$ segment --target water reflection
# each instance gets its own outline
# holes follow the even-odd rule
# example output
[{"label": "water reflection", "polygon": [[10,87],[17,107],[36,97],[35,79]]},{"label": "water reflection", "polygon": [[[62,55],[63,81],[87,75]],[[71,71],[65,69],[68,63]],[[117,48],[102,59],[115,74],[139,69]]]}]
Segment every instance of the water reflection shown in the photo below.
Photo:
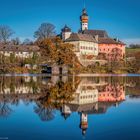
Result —
[{"label": "water reflection", "polygon": [[30,77],[32,76],[18,77],[11,77],[1,76],[0,79],[0,117],[9,117],[13,111],[12,106],[18,106],[21,100],[25,105],[29,105],[31,102],[35,103],[34,109],[34,113],[38,115],[41,121],[52,121],[55,117],[55,112],[59,110],[62,116],[66,120],[70,117],[73,112],[78,112],[80,120],[79,126],[84,136],[88,127],[88,115],[95,114],[102,114],[107,112],[110,107],[117,107],[121,102],[125,101],[127,94],[131,98],[140,98],[140,77],[77,77],[73,76],[69,77],[65,76],[61,77],[57,76],[48,77],[42,76],[38,77],[36,76]]}]

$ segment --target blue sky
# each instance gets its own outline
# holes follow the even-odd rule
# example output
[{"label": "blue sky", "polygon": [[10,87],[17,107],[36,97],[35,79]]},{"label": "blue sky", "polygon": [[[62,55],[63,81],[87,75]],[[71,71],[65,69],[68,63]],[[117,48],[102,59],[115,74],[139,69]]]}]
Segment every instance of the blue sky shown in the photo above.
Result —
[{"label": "blue sky", "polygon": [[[55,24],[57,33],[59,33],[61,28],[66,24],[71,27],[74,32],[78,31],[80,27],[80,23],[79,18],[81,11],[83,7],[83,0],[0,0],[0,24],[9,25],[15,32],[14,36],[18,36],[22,38],[33,38],[34,31],[36,31],[40,24],[44,22],[49,22]],[[140,0],[86,0],[86,7],[90,18],[89,23],[89,29],[103,29],[107,31],[113,37],[118,37],[121,39],[128,41],[135,41],[140,42],[140,10],[139,6],[140,4]]]}]

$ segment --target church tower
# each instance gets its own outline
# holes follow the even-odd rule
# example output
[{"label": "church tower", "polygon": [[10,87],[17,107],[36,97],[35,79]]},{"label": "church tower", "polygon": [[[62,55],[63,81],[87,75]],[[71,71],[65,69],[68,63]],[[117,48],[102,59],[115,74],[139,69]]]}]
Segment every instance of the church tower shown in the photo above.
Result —
[{"label": "church tower", "polygon": [[71,33],[72,33],[70,28],[66,25],[65,25],[63,29],[61,31],[61,36],[63,41],[64,41],[70,37]]},{"label": "church tower", "polygon": [[84,113],[81,113],[80,116],[80,127],[82,130],[82,134],[85,135],[86,133],[86,131],[88,127],[88,115]]},{"label": "church tower", "polygon": [[81,31],[88,30],[88,22],[89,18],[86,10],[85,7],[82,12],[82,15],[80,16],[81,26]]}]

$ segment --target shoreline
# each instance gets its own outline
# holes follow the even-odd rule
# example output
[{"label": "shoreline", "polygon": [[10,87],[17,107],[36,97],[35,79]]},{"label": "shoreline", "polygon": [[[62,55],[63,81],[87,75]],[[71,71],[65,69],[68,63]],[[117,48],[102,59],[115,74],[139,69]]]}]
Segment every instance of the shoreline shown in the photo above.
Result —
[{"label": "shoreline", "polygon": [[132,74],[134,73],[126,74],[95,74],[91,73],[83,74],[85,73],[77,74],[72,74],[74,75],[70,74],[65,74],[61,75],[55,74],[34,74],[27,73],[23,74],[0,74],[0,76],[6,76],[7,77],[16,76],[14,77],[19,76],[24,76],[22,77],[27,76],[33,77],[35,76],[39,77],[37,76],[45,76],[49,77],[54,76],[67,76],[72,77],[70,76],[84,77],[134,77],[132,76],[136,77],[140,77],[140,74]]}]

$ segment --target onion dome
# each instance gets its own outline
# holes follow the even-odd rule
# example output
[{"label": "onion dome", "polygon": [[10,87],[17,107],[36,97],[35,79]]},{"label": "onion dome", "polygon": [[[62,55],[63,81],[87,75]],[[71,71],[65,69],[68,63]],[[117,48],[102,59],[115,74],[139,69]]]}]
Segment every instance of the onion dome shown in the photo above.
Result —
[{"label": "onion dome", "polygon": [[82,16],[88,16],[86,9],[84,8],[82,12]]},{"label": "onion dome", "polygon": [[85,124],[83,121],[80,125],[80,127],[82,131],[82,135],[85,135],[88,127],[88,125],[85,121]]},{"label": "onion dome", "polygon": [[82,15],[80,17],[81,22],[84,23],[88,23],[88,15],[86,9],[84,8],[82,12]]},{"label": "onion dome", "polygon": [[82,131],[82,135],[85,136],[86,134],[86,129],[83,129]]}]

